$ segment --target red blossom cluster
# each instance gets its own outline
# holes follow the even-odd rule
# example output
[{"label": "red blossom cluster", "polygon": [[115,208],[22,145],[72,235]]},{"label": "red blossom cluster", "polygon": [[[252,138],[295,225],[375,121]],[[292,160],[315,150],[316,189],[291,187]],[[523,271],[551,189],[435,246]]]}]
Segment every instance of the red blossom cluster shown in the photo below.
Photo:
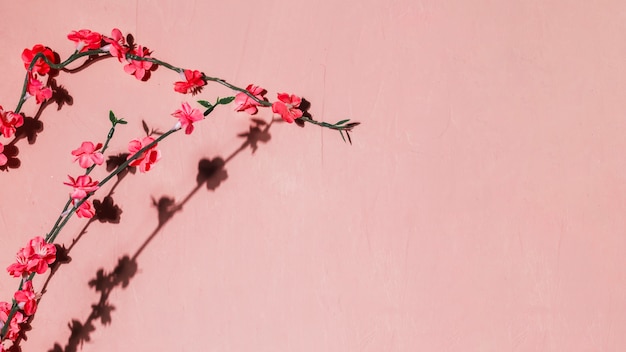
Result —
[{"label": "red blossom cluster", "polygon": [[[37,301],[39,296],[35,293],[31,279],[34,273],[41,274],[45,273],[50,265],[56,260],[56,248],[53,244],[45,242],[44,238],[38,236],[28,241],[26,246],[20,249],[17,253],[15,262],[7,267],[8,272],[12,277],[22,277],[22,283],[19,289],[14,293],[14,302],[16,303],[18,310],[14,312],[8,327],[6,338],[13,341],[17,339],[21,330],[21,324],[26,321],[28,317],[34,314],[37,308]],[[0,302],[0,329],[7,323],[11,311],[12,305],[6,302]]]},{"label": "red blossom cluster", "polygon": [[[286,93],[278,93],[278,100],[271,104],[272,111],[280,116],[285,122],[292,123],[298,118],[303,117],[303,111],[299,109],[301,102],[301,98],[295,95],[290,95]],[[235,111],[244,111],[252,115],[256,114],[258,111],[258,106],[266,106],[258,101],[262,101],[266,101],[265,94],[266,90],[258,86],[250,84],[246,89],[249,95],[244,92],[238,93],[235,97]],[[250,94],[259,100],[251,99]]]}]

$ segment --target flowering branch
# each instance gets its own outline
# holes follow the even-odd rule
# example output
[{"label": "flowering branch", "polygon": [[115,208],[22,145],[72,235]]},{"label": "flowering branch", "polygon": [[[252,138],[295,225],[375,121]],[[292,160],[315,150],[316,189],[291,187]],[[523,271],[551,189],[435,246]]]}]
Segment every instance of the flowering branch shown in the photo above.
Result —
[{"label": "flowering branch", "polygon": [[[21,278],[18,289],[10,303],[0,301],[0,352],[5,350],[4,341],[9,340],[15,342],[22,332],[21,326],[35,314],[40,295],[35,293],[32,282],[35,275],[45,273],[50,265],[54,263],[57,255],[54,243],[61,231],[75,213],[80,218],[93,218],[95,214],[89,199],[104,185],[129,167],[135,167],[142,173],[150,171],[162,156],[157,147],[159,143],[183,128],[186,135],[193,132],[195,123],[205,118],[218,106],[234,103],[234,110],[254,115],[261,108],[270,108],[287,123],[309,123],[339,132],[344,141],[352,142],[349,134],[359,123],[344,119],[333,124],[313,119],[302,106],[302,98],[294,94],[278,93],[276,101],[270,102],[265,96],[266,90],[256,85],[250,84],[244,89],[219,78],[209,76],[197,70],[185,69],[153,57],[148,49],[140,45],[136,46],[129,37],[125,39],[119,29],[113,29],[110,37],[85,29],[69,33],[68,38],[76,44],[75,52],[61,62],[52,50],[39,44],[23,51],[22,56],[26,73],[19,101],[14,111],[4,111],[0,105],[0,135],[10,139],[24,123],[24,116],[21,112],[25,102],[33,96],[37,104],[42,104],[52,98],[54,86],[51,72],[58,70],[73,72],[66,67],[81,58],[87,57],[91,60],[113,57],[123,64],[123,71],[143,81],[148,79],[152,70],[160,65],[179,74],[182,80],[174,82],[174,92],[197,95],[208,82],[215,82],[235,91],[237,95],[218,98],[213,102],[202,100],[196,101],[205,111],[194,108],[187,102],[182,103],[181,107],[170,115],[178,120],[171,129],[155,138],[148,136],[128,142],[128,157],[100,181],[94,180],[89,176],[92,170],[104,162],[104,156],[115,133],[117,126],[127,124],[124,119],[118,119],[111,110],[109,116],[111,126],[103,144],[85,141],[71,153],[84,172],[76,178],[68,175],[69,181],[64,183],[73,189],[59,216],[50,230],[44,237],[38,236],[28,241],[27,245],[17,252],[16,261],[6,269],[11,276]],[[0,166],[6,165],[8,159],[3,153],[4,145],[0,142]],[[48,75],[45,86],[39,78]]]}]

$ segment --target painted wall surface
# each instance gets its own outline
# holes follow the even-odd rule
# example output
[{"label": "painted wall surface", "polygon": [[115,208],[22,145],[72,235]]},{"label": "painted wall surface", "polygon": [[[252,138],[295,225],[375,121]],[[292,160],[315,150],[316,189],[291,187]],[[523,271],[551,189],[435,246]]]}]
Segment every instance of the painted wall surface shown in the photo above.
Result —
[{"label": "painted wall surface", "polygon": [[[333,131],[274,122],[258,139],[254,150],[242,135],[254,124],[247,115],[221,107],[189,136],[180,133],[161,143],[162,159],[149,174],[130,174],[102,190],[99,200],[109,193],[121,212],[119,223],[73,219],[58,239],[70,250],[71,263],[61,266],[48,283],[23,351],[489,351],[626,351],[626,88],[626,1],[565,2],[552,0],[468,1],[393,0],[333,1],[43,1],[2,1],[0,28],[0,106],[14,109],[25,72],[20,56],[23,49],[42,42],[66,58],[74,49],[66,35],[83,27],[107,34],[116,26],[165,61],[204,72],[242,86],[255,82],[269,91],[271,100],[281,90],[301,95],[311,102],[310,113],[319,120],[334,122],[348,117],[361,122],[349,146]],[[169,115],[184,101],[230,95],[229,89],[213,85],[194,99],[172,91],[178,75],[161,68],[146,83],[135,80],[113,59],[100,61],[75,74],[62,73],[56,78],[72,98],[60,110],[55,103],[44,110],[31,138],[18,140],[20,166],[0,173],[0,256],[3,268],[14,261],[16,251],[32,236],[45,234],[54,223],[70,189],[61,183],[79,172],[69,153],[84,140],[103,140],[109,128],[109,109],[130,122],[117,131],[110,152],[123,153],[129,140],[144,135],[141,122],[165,131],[176,121]],[[206,183],[195,180],[200,160],[226,159],[224,170]],[[0,275],[0,300],[10,300],[18,280]],[[169,199],[182,207],[168,217],[153,204]],[[121,279],[106,285],[106,278],[122,260],[125,265]],[[23,111],[32,118],[38,109],[30,100]],[[44,283],[43,276],[34,282],[38,291]],[[95,170],[94,177],[103,178],[106,170]],[[269,123],[271,112],[258,117]]]}]

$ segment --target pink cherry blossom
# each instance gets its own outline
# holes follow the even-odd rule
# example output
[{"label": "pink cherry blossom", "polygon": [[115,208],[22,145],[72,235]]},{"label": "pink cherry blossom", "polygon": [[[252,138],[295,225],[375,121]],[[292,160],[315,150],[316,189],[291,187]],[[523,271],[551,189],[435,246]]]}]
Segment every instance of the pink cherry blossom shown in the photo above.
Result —
[{"label": "pink cherry blossom", "polygon": [[17,127],[23,126],[23,117],[21,114],[17,114],[11,111],[4,111],[1,105],[0,108],[0,133],[9,139],[15,132]]},{"label": "pink cherry blossom", "polygon": [[[15,341],[19,336],[20,330],[20,325],[27,320],[21,312],[17,311],[13,316],[10,323],[7,333],[5,337],[11,341]],[[6,323],[11,310],[11,304],[4,302],[0,302],[0,328],[2,328]]]},{"label": "pink cherry blossom", "polygon": [[70,182],[64,182],[65,185],[71,186],[75,189],[71,195],[71,199],[80,200],[86,197],[87,193],[95,191],[99,188],[97,181],[93,181],[89,175],[83,175],[79,176],[75,179],[68,175]]},{"label": "pink cherry blossom", "polygon": [[185,102],[182,105],[182,109],[177,110],[171,115],[179,119],[177,126],[178,128],[179,124],[181,128],[185,128],[185,134],[191,134],[194,128],[193,123],[203,119],[204,117],[202,113],[198,110],[190,107],[189,103]]},{"label": "pink cherry blossom", "polygon": [[109,52],[113,57],[117,57],[120,63],[125,56],[129,49],[125,44],[125,39],[120,30],[116,28],[114,28],[111,33],[111,38],[103,36],[103,40],[107,43],[102,49]]},{"label": "pink cherry blossom", "polygon": [[101,44],[102,36],[101,34],[87,29],[83,29],[78,31],[73,31],[68,35],[68,39],[76,43],[76,50],[80,52],[84,52],[93,49],[99,49]]},{"label": "pink cherry blossom", "polygon": [[16,277],[25,276],[27,273],[27,267],[30,254],[25,248],[21,248],[18,252],[16,256],[16,262],[11,264],[7,269],[7,270],[11,276]]},{"label": "pink cherry blossom", "polygon": [[186,81],[179,81],[174,83],[174,91],[184,94],[191,92],[193,96],[194,95],[200,92],[202,88],[206,83],[203,78],[202,72],[195,70],[193,71],[189,70],[185,70],[181,74],[182,78]]},{"label": "pink cherry blossom", "polygon": [[0,166],[3,166],[7,164],[8,160],[7,156],[4,153],[4,146],[1,142],[0,145]]},{"label": "pink cherry blossom", "polygon": [[290,95],[286,93],[279,93],[278,96],[279,101],[274,102],[272,105],[272,111],[279,114],[283,120],[289,123],[293,123],[295,119],[299,118],[303,116],[303,112],[300,110],[298,108],[301,102],[301,98],[295,95]]},{"label": "pink cherry blossom", "polygon": [[75,150],[70,153],[77,157],[73,160],[79,162],[80,167],[87,169],[95,164],[100,165],[104,162],[104,158],[101,152],[97,152],[102,146],[101,142],[96,145],[95,146],[92,142],[86,141],[82,142],[81,146]]},{"label": "pink cherry blossom", "polygon": [[[239,92],[235,97],[235,111],[244,111],[249,114],[254,115],[258,112],[257,106],[262,105],[256,101],[243,92]],[[247,86],[246,90],[256,97],[260,100],[264,100],[265,89],[255,85],[251,84]]]},{"label": "pink cherry blossom", "polygon": [[[159,160],[161,156],[161,152],[156,149],[157,143],[150,148],[142,153],[139,157],[131,162],[128,166],[135,166],[139,167],[140,172],[144,173],[150,171],[154,163],[155,163]],[[128,149],[130,153],[127,159],[129,159],[143,148],[156,140],[149,136],[142,139],[135,139],[129,142]]]},{"label": "pink cherry blossom", "polygon": [[27,86],[27,96],[34,96],[36,99],[36,104],[40,104],[44,101],[52,97],[52,91],[49,87],[45,87],[42,82],[38,80],[35,74],[30,73]]},{"label": "pink cherry blossom", "polygon": [[[32,49],[25,49],[22,53],[22,59],[24,63],[25,68],[28,69],[31,63],[34,58],[38,53],[42,53],[50,62],[56,63],[54,54],[51,49],[47,48],[40,44],[36,44]],[[46,74],[51,70],[50,66],[45,62],[43,58],[39,58],[34,65],[32,71],[44,76]]]},{"label": "pink cherry blossom", "polygon": [[[79,218],[91,218],[95,215],[95,211],[90,202],[89,201],[85,201],[76,209],[76,213]],[[73,206],[75,206],[78,200],[74,199],[73,200]]]},{"label": "pink cherry blossom", "polygon": [[56,248],[54,244],[46,243],[42,237],[38,236],[28,241],[27,245],[19,250],[16,256],[16,262],[7,267],[9,274],[15,277],[24,276],[35,272],[42,275],[47,269],[49,264],[52,264],[56,258]]},{"label": "pink cherry blossom", "polygon": [[21,290],[15,292],[14,298],[17,303],[19,308],[23,311],[26,316],[30,316],[34,314],[37,308],[37,296],[34,291],[31,280],[27,280],[24,284]]},{"label": "pink cherry blossom", "polygon": [[[124,66],[124,71],[129,74],[133,75],[139,80],[143,80],[147,72],[151,69],[153,64],[149,61],[135,60],[130,59],[128,64]],[[134,55],[141,57],[149,57],[150,52],[147,48],[143,48],[140,44],[137,49],[130,52]]]}]

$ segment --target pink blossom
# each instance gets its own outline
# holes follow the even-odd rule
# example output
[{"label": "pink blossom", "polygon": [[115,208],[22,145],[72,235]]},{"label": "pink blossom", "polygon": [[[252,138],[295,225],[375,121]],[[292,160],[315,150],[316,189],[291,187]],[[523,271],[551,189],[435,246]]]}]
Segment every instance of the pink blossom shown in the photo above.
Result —
[{"label": "pink blossom", "polygon": [[[156,149],[157,143],[150,148],[142,153],[139,157],[131,162],[128,166],[138,166],[140,171],[140,172],[144,173],[150,170],[153,164],[159,160],[161,156],[161,152]],[[129,159],[143,148],[156,140],[149,136],[142,139],[135,139],[129,142],[128,149],[130,153],[127,159]]]},{"label": "pink blossom", "polygon": [[0,133],[9,139],[15,132],[17,127],[23,126],[23,118],[21,114],[17,114],[11,111],[4,111],[1,105],[0,108]]},{"label": "pink blossom", "polygon": [[193,123],[203,119],[204,117],[202,113],[198,110],[190,107],[189,103],[185,102],[182,105],[182,109],[177,110],[171,115],[179,119],[177,126],[180,125],[181,128],[185,128],[185,134],[191,134],[194,128]]},{"label": "pink blossom", "polygon": [[129,49],[125,44],[125,39],[120,30],[116,28],[114,28],[111,33],[111,38],[103,36],[103,40],[107,43],[102,49],[109,52],[113,57],[117,57],[120,63],[125,56]]},{"label": "pink blossom", "polygon": [[7,164],[8,160],[7,156],[3,153],[4,151],[4,146],[1,142],[0,144],[0,166],[3,166]]},{"label": "pink blossom", "polygon": [[102,146],[101,142],[96,145],[95,146],[92,142],[86,141],[82,142],[81,146],[75,150],[70,153],[77,157],[73,160],[79,162],[80,167],[87,169],[95,164],[100,165],[104,162],[104,158],[101,152],[97,152]]},{"label": "pink blossom", "polygon": [[27,267],[30,253],[26,251],[26,248],[21,248],[18,252],[16,256],[16,262],[11,264],[7,269],[7,270],[11,276],[16,277],[25,276],[27,273]]},{"label": "pink blossom", "polygon": [[[20,325],[27,320],[21,312],[17,311],[13,316],[11,320],[9,328],[5,337],[14,342],[18,337],[20,332]],[[7,320],[11,310],[11,304],[4,302],[0,302],[0,330],[7,322]]]},{"label": "pink blossom", "polygon": [[102,36],[101,34],[87,29],[83,29],[78,31],[73,31],[68,35],[68,39],[76,43],[76,50],[80,52],[84,52],[88,50],[95,49],[99,49],[101,44]]},{"label": "pink blossom", "polygon": [[[32,49],[24,49],[22,55],[22,59],[24,63],[25,68],[28,69],[31,63],[34,58],[38,53],[42,53],[50,62],[56,63],[54,54],[51,49],[47,48],[40,44],[36,44]],[[32,70],[40,75],[44,75],[48,73],[51,69],[49,65],[40,57],[34,65]]]},{"label": "pink blossom", "polygon": [[[147,72],[147,71],[151,69],[153,64],[148,61],[138,60],[134,60],[130,59],[128,64],[124,66],[124,70],[126,73],[134,75],[138,80],[143,80]],[[137,49],[132,51],[131,54],[141,57],[148,58],[150,53],[147,48],[143,48],[140,44]]]},{"label": "pink blossom", "polygon": [[[76,209],[76,213],[79,218],[91,218],[95,215],[95,211],[90,202],[89,201],[85,201]],[[78,200],[74,199],[73,200],[73,206],[75,206]]]},{"label": "pink blossom", "polygon": [[36,104],[40,104],[44,101],[52,97],[52,90],[48,87],[44,87],[43,83],[37,79],[37,77],[35,74],[29,73],[29,77],[27,87],[27,96],[34,96],[36,99]]},{"label": "pink blossom", "polygon": [[189,70],[185,70],[181,75],[186,81],[179,81],[174,83],[174,91],[184,94],[190,92],[194,95],[200,92],[202,88],[206,83],[203,78],[202,72],[195,70],[193,71]]},{"label": "pink blossom", "polygon": [[65,185],[71,186],[75,189],[71,195],[71,199],[80,200],[86,197],[88,192],[93,192],[99,188],[97,181],[93,181],[89,175],[83,175],[79,176],[75,179],[68,175],[70,182],[64,182]]},{"label": "pink blossom", "polygon": [[15,292],[14,297],[17,303],[19,308],[23,311],[26,316],[30,316],[34,314],[37,308],[37,296],[34,291],[31,280],[27,280],[24,284],[21,290]]},{"label": "pink blossom", "polygon": [[56,248],[54,244],[46,243],[42,237],[38,236],[28,241],[27,245],[19,250],[16,257],[16,263],[11,264],[7,269],[10,275],[15,277],[24,276],[35,272],[42,275],[47,269],[49,264],[52,264],[56,258]]},{"label": "pink blossom", "polygon": [[278,96],[279,101],[274,102],[272,105],[272,111],[281,115],[282,119],[287,122],[290,123],[294,122],[294,120],[303,116],[303,112],[300,110],[298,108],[301,102],[301,98],[295,95],[290,95],[286,93],[279,93]]},{"label": "pink blossom", "polygon": [[[252,115],[258,112],[257,106],[262,105],[256,101],[243,92],[239,92],[235,97],[234,101],[236,106],[235,109],[237,111],[244,111],[247,113]],[[264,100],[265,89],[255,85],[251,84],[247,86],[246,90],[260,100]]]}]

